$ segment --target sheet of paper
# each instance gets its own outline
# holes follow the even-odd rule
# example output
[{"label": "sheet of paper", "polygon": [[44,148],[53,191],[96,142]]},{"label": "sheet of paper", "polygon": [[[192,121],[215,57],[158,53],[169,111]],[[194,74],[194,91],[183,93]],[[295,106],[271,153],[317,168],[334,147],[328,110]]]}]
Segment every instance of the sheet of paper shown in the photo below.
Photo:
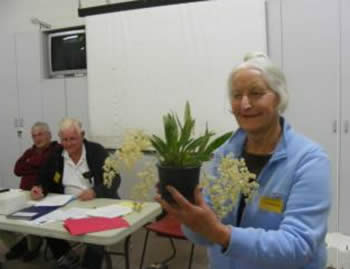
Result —
[{"label": "sheet of paper", "polygon": [[88,217],[88,213],[91,209],[74,207],[67,210],[58,209],[54,211],[35,220],[31,221],[32,224],[42,224],[50,222],[59,221],[63,221],[67,219],[75,219],[84,218]]},{"label": "sheet of paper", "polygon": [[33,216],[37,214],[36,212],[16,212],[18,213],[14,213],[13,216],[24,217],[29,217]]},{"label": "sheet of paper", "polygon": [[65,219],[70,218],[76,219],[80,218],[84,218],[88,216],[89,216],[89,212],[93,209],[86,208],[82,208],[75,207],[68,209],[63,211],[63,212],[66,217]]},{"label": "sheet of paper", "polygon": [[130,207],[120,206],[122,205],[112,204],[114,205],[110,205],[102,207],[101,207],[91,210],[87,213],[90,216],[99,217],[114,218],[119,216],[123,216],[128,214],[132,212],[132,210]]},{"label": "sheet of paper", "polygon": [[50,193],[44,198],[38,201],[36,201],[32,200],[27,202],[31,204],[31,205],[38,206],[62,206],[75,199],[75,196],[71,195],[63,194],[52,194]]},{"label": "sheet of paper", "polygon": [[29,222],[32,224],[38,224],[38,225],[51,222],[60,221],[64,221],[68,219],[78,219],[90,217],[98,217],[113,218],[126,215],[132,212],[132,209],[128,207],[122,206],[115,204],[107,206],[101,207],[95,209],[83,208],[74,207],[66,210],[58,209],[50,213]]}]

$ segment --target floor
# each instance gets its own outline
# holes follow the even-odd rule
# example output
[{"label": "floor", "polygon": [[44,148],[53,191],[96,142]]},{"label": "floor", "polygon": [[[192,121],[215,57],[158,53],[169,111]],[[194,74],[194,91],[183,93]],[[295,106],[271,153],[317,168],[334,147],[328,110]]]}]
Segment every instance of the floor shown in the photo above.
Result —
[{"label": "floor", "polygon": [[[152,263],[161,261],[170,255],[171,251],[169,240],[158,236],[151,232],[150,234],[147,251],[143,268],[141,269],[145,269]],[[176,257],[171,261],[167,269],[184,269],[188,268],[188,264],[191,244],[188,241],[176,240],[175,245],[176,245],[177,253]],[[130,269],[139,269],[145,231],[142,229],[135,233],[132,237],[130,246]],[[42,255],[35,260],[29,263],[24,263],[20,260],[6,261],[3,264],[3,269],[49,269],[53,267],[53,263],[45,261]],[[205,248],[198,246],[195,247],[192,269],[206,269],[208,261]],[[124,261],[123,257],[113,256],[113,269],[124,269]],[[114,247],[112,248],[117,251],[123,248],[121,244]],[[3,247],[0,247],[1,254],[5,251]],[[83,251],[83,248],[78,248],[78,251]],[[102,268],[106,268],[105,264]]]}]

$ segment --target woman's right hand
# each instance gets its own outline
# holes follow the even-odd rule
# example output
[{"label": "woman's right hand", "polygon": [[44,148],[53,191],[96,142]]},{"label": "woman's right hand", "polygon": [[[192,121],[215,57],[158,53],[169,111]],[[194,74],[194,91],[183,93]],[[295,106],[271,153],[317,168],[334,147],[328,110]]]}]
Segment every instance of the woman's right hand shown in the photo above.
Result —
[{"label": "woman's right hand", "polygon": [[167,212],[175,217],[193,231],[201,235],[213,243],[221,244],[225,249],[229,243],[231,235],[231,228],[220,222],[216,215],[206,203],[203,197],[199,186],[196,187],[194,193],[195,202],[194,204],[190,202],[184,197],[172,186],[167,186],[167,189],[171,194],[176,203],[175,204],[171,204],[162,199],[160,195],[156,195],[156,199]]},{"label": "woman's right hand", "polygon": [[43,198],[44,196],[42,188],[39,186],[34,186],[31,190],[31,198],[34,200],[39,200]]}]

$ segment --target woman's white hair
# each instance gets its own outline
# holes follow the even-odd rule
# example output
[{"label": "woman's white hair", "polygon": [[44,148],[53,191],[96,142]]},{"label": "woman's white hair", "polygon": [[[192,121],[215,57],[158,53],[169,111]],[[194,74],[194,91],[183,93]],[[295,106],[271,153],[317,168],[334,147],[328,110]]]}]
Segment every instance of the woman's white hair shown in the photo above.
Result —
[{"label": "woman's white hair", "polygon": [[83,135],[84,135],[84,130],[83,130],[81,122],[79,120],[72,118],[65,118],[61,120],[59,126],[59,135],[60,135],[62,131],[73,128],[79,133]]},{"label": "woman's white hair", "polygon": [[233,81],[236,74],[240,71],[246,69],[251,69],[258,70],[265,81],[273,92],[277,94],[279,98],[279,102],[278,109],[279,113],[283,113],[286,109],[288,105],[288,94],[286,80],[284,75],[282,71],[275,65],[271,61],[264,53],[260,52],[250,52],[245,55],[243,63],[240,64],[234,68],[229,77],[228,85],[229,89],[229,95],[231,95],[233,90]]}]

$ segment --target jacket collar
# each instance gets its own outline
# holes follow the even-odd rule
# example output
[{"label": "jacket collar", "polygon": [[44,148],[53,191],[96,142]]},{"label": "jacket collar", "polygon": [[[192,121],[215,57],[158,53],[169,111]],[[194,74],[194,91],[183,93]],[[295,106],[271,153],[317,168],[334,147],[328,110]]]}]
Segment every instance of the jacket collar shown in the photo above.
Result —
[{"label": "jacket collar", "polygon": [[[287,145],[288,147],[287,141],[292,131],[292,130],[291,126],[287,123],[283,117],[281,115],[280,119],[280,123],[282,127],[282,134],[279,142],[272,156],[271,161],[274,161],[282,159],[287,157]],[[241,156],[243,149],[244,144],[247,136],[246,132],[243,129],[239,128],[233,135],[230,139],[228,143],[229,143],[234,140],[237,143],[233,143],[233,148],[231,149],[235,157]]]}]

